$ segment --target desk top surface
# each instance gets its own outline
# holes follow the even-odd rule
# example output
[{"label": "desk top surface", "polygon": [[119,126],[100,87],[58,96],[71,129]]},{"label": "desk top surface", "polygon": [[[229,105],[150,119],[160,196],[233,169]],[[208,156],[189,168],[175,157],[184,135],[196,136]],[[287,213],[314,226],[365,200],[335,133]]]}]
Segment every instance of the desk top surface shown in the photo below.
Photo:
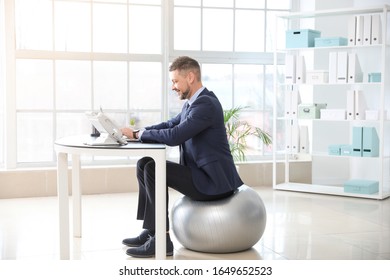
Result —
[{"label": "desk top surface", "polygon": [[166,149],[166,144],[154,143],[130,142],[126,145],[91,145],[85,144],[88,142],[96,138],[89,135],[75,135],[73,136],[69,136],[58,139],[54,142],[55,146],[57,145],[65,147],[81,148],[86,149],[143,149]]}]

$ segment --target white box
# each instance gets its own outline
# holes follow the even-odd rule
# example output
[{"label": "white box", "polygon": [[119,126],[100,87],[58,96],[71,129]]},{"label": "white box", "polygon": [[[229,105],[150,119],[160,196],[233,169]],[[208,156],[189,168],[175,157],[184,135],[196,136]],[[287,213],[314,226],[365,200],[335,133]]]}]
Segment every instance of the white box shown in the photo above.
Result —
[{"label": "white box", "polygon": [[[368,120],[379,120],[380,116],[380,114],[379,110],[366,110],[365,113],[365,119]],[[388,115],[386,109],[384,112],[384,118],[385,120],[388,119]]]},{"label": "white box", "polygon": [[365,119],[368,120],[379,120],[379,111],[377,110],[366,110],[365,113]]},{"label": "white box", "polygon": [[381,20],[381,15],[377,14],[373,14],[375,15],[372,15],[371,30],[371,44],[375,45],[377,44],[381,44],[382,42],[382,30],[381,25],[382,27]]},{"label": "white box", "polygon": [[286,54],[285,59],[285,83],[288,84],[294,84],[296,81],[296,56],[291,54]]},{"label": "white box", "polygon": [[321,84],[328,83],[329,81],[329,74],[327,71],[321,70],[311,70],[313,71],[308,71],[306,74],[306,83],[309,84]]},{"label": "white box", "polygon": [[305,83],[306,77],[306,69],[305,60],[304,56],[300,55],[296,57],[296,67],[295,74],[296,82],[297,84],[301,84]]},{"label": "white box", "polygon": [[296,88],[292,90],[291,95],[291,116],[289,116],[293,119],[296,119],[298,114],[298,105],[300,102],[300,96],[299,92]]},{"label": "white box", "polygon": [[353,83],[362,82],[363,80],[363,74],[361,70],[361,68],[358,57],[357,56],[355,53],[349,53],[348,56],[348,83]]},{"label": "white box", "polygon": [[357,16],[356,17],[356,38],[355,45],[361,45],[363,44],[364,30],[364,17],[363,15],[359,15]]},{"label": "white box", "polygon": [[285,94],[285,117],[288,118],[295,119],[297,118],[297,114],[298,106],[300,99],[299,91],[296,89],[291,90],[293,91],[287,91]]},{"label": "white box", "polygon": [[329,55],[329,83],[337,83],[337,52],[330,52]]},{"label": "white box", "polygon": [[306,125],[300,125],[299,128],[299,142],[300,146],[299,151],[301,153],[309,153],[309,141],[308,126]]},{"label": "white box", "polygon": [[348,79],[348,53],[346,52],[338,52],[337,55],[337,83],[347,83]]},{"label": "white box", "polygon": [[365,118],[364,116],[366,108],[367,108],[365,98],[363,92],[360,90],[355,90],[355,119],[358,120],[364,120]]},{"label": "white box", "polygon": [[354,120],[355,118],[355,91],[353,90],[348,90],[346,94],[347,94],[346,102],[347,114],[347,120]]},{"label": "white box", "polygon": [[348,23],[348,46],[354,46],[356,43],[356,16],[353,16],[349,18]]},{"label": "white box", "polygon": [[298,154],[299,152],[300,145],[299,142],[299,127],[297,123],[298,122],[294,122],[291,127],[291,154]]},{"label": "white box", "polygon": [[292,143],[292,125],[288,123],[286,124],[285,137],[285,149],[287,154],[291,154],[292,148],[291,149]]},{"label": "white box", "polygon": [[323,120],[345,120],[346,118],[346,110],[342,109],[321,109],[320,112],[321,110],[320,118]]},{"label": "white box", "polygon": [[364,15],[364,21],[363,38],[363,45],[371,45],[371,15]]}]

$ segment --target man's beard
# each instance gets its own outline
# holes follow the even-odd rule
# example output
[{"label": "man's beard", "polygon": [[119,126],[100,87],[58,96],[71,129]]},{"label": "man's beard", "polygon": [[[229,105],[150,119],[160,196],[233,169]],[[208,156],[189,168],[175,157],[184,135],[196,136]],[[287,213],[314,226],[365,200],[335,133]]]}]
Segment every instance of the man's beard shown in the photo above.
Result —
[{"label": "man's beard", "polygon": [[180,94],[179,95],[180,100],[184,100],[187,99],[188,96],[190,92],[190,90],[188,86],[187,89],[183,92]]}]

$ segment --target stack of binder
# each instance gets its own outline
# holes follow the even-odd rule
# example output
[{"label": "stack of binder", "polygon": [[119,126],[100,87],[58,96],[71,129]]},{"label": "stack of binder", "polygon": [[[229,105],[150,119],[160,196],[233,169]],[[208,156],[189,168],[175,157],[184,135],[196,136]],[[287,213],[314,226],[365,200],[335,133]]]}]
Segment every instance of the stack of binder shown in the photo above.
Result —
[{"label": "stack of binder", "polygon": [[352,46],[357,45],[367,45],[382,44],[382,38],[381,15],[377,14],[368,14],[366,15],[357,15],[350,18],[348,25],[348,45]]}]

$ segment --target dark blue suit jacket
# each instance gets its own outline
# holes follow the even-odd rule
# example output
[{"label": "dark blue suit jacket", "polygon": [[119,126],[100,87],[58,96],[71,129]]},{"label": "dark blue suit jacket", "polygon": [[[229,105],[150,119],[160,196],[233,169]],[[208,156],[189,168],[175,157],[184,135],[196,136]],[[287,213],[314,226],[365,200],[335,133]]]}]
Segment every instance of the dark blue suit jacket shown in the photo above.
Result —
[{"label": "dark blue suit jacket", "polygon": [[187,103],[183,106],[183,111],[175,117],[167,121],[154,126],[146,127],[142,135],[141,140],[145,142],[157,142],[172,146],[180,145],[180,163],[191,168],[194,183],[197,189],[202,193],[212,195],[222,194],[236,189],[243,184],[238,174],[228,145],[226,131],[223,119],[223,110],[219,101],[214,93],[204,89],[199,95],[189,108],[187,113],[185,107]]}]

